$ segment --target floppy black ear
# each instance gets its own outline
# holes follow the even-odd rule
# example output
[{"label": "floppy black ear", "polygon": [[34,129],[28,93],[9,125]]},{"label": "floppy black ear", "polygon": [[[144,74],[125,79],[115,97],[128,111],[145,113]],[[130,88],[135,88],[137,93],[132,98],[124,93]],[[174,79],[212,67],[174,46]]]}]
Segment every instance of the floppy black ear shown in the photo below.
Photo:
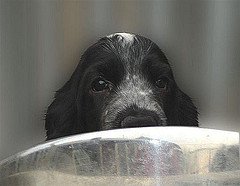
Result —
[{"label": "floppy black ear", "polygon": [[180,125],[183,126],[198,126],[198,114],[196,106],[193,103],[190,97],[183,92],[178,88],[177,92],[176,93],[176,111],[178,115],[178,120]]},{"label": "floppy black ear", "polygon": [[175,93],[174,91],[174,95],[171,96],[170,103],[168,104],[172,105],[167,109],[167,117],[168,123],[169,125],[178,126],[198,126],[198,114],[196,106],[193,103],[190,97],[183,92],[177,87]]},{"label": "floppy black ear", "polygon": [[45,121],[45,126],[47,138],[47,140],[65,136],[76,133],[77,129],[77,108],[76,101],[77,95],[78,85],[80,81],[80,75],[78,76],[79,67],[78,66],[69,81],[60,89],[56,92],[54,100],[48,108],[47,111]]}]

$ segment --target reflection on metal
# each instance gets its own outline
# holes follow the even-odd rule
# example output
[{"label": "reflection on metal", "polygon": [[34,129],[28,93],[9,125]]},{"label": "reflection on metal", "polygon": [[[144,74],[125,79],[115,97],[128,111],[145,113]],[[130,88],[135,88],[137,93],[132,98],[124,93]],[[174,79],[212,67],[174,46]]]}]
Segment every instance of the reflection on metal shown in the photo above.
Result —
[{"label": "reflection on metal", "polygon": [[52,141],[38,146],[16,155],[5,160],[0,163],[0,185],[110,185],[200,185],[240,185],[239,156],[239,133],[207,129],[180,127],[150,127],[146,128],[123,129],[99,132],[73,136]]}]

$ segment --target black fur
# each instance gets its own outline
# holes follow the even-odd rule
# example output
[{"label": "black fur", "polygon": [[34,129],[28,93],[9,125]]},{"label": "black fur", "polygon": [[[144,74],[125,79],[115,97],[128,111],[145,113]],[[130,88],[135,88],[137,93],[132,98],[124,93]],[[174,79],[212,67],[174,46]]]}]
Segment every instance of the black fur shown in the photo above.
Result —
[{"label": "black fur", "polygon": [[[116,97],[120,88],[123,84],[127,87],[126,72],[133,74],[139,74],[139,81],[145,80],[142,86],[147,85],[148,89],[152,89],[152,96],[148,97],[159,104],[163,111],[163,116],[166,115],[166,125],[171,126],[198,126],[198,114],[196,108],[189,97],[178,88],[173,76],[172,71],[164,54],[155,43],[148,39],[138,35],[134,36],[134,40],[131,44],[122,42],[117,35],[115,36],[102,38],[98,42],[87,49],[70,79],[55,95],[54,100],[47,110],[45,127],[47,131],[47,140],[74,134],[103,130],[104,120],[103,111],[105,111]],[[118,114],[115,121],[110,122],[107,129],[116,128],[121,128],[120,121],[128,116],[122,113],[127,110],[131,113],[131,110],[136,116],[139,112],[143,113],[145,108],[137,108],[137,105],[132,105]],[[92,91],[91,87],[94,80],[100,76],[111,82],[111,90],[98,93]],[[155,84],[156,80],[163,76],[168,79],[167,88],[163,89],[157,88]],[[160,120],[156,125],[163,125]],[[140,87],[144,90],[146,88]]]}]

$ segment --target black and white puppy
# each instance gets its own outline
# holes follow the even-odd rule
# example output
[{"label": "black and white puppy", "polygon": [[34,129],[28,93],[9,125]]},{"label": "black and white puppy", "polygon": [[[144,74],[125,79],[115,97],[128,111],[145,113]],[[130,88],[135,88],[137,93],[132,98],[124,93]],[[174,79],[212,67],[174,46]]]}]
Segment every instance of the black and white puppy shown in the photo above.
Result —
[{"label": "black and white puppy", "polygon": [[47,140],[74,134],[111,129],[132,127],[155,126],[198,126],[198,114],[196,108],[189,97],[179,89],[175,81],[171,68],[165,55],[154,42],[142,36],[125,33],[116,33],[103,38],[86,50],[73,74],[70,79],[56,94],[53,103],[48,107],[45,126],[47,131]]}]

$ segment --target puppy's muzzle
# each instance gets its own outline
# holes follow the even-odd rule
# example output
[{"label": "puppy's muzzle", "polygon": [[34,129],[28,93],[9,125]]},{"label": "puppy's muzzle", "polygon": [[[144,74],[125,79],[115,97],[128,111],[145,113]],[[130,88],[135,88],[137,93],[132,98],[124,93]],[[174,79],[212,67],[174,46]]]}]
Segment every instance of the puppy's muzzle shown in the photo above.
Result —
[{"label": "puppy's muzzle", "polygon": [[158,124],[158,123],[154,117],[150,116],[146,116],[140,115],[142,116],[128,116],[122,120],[121,125],[123,128],[134,127],[142,127],[153,126],[157,126]]},{"label": "puppy's muzzle", "polygon": [[161,115],[157,114],[156,112],[145,109],[141,109],[133,107],[127,109],[121,113],[119,119],[121,128],[139,127],[156,126],[160,126],[165,125],[165,123]]}]

